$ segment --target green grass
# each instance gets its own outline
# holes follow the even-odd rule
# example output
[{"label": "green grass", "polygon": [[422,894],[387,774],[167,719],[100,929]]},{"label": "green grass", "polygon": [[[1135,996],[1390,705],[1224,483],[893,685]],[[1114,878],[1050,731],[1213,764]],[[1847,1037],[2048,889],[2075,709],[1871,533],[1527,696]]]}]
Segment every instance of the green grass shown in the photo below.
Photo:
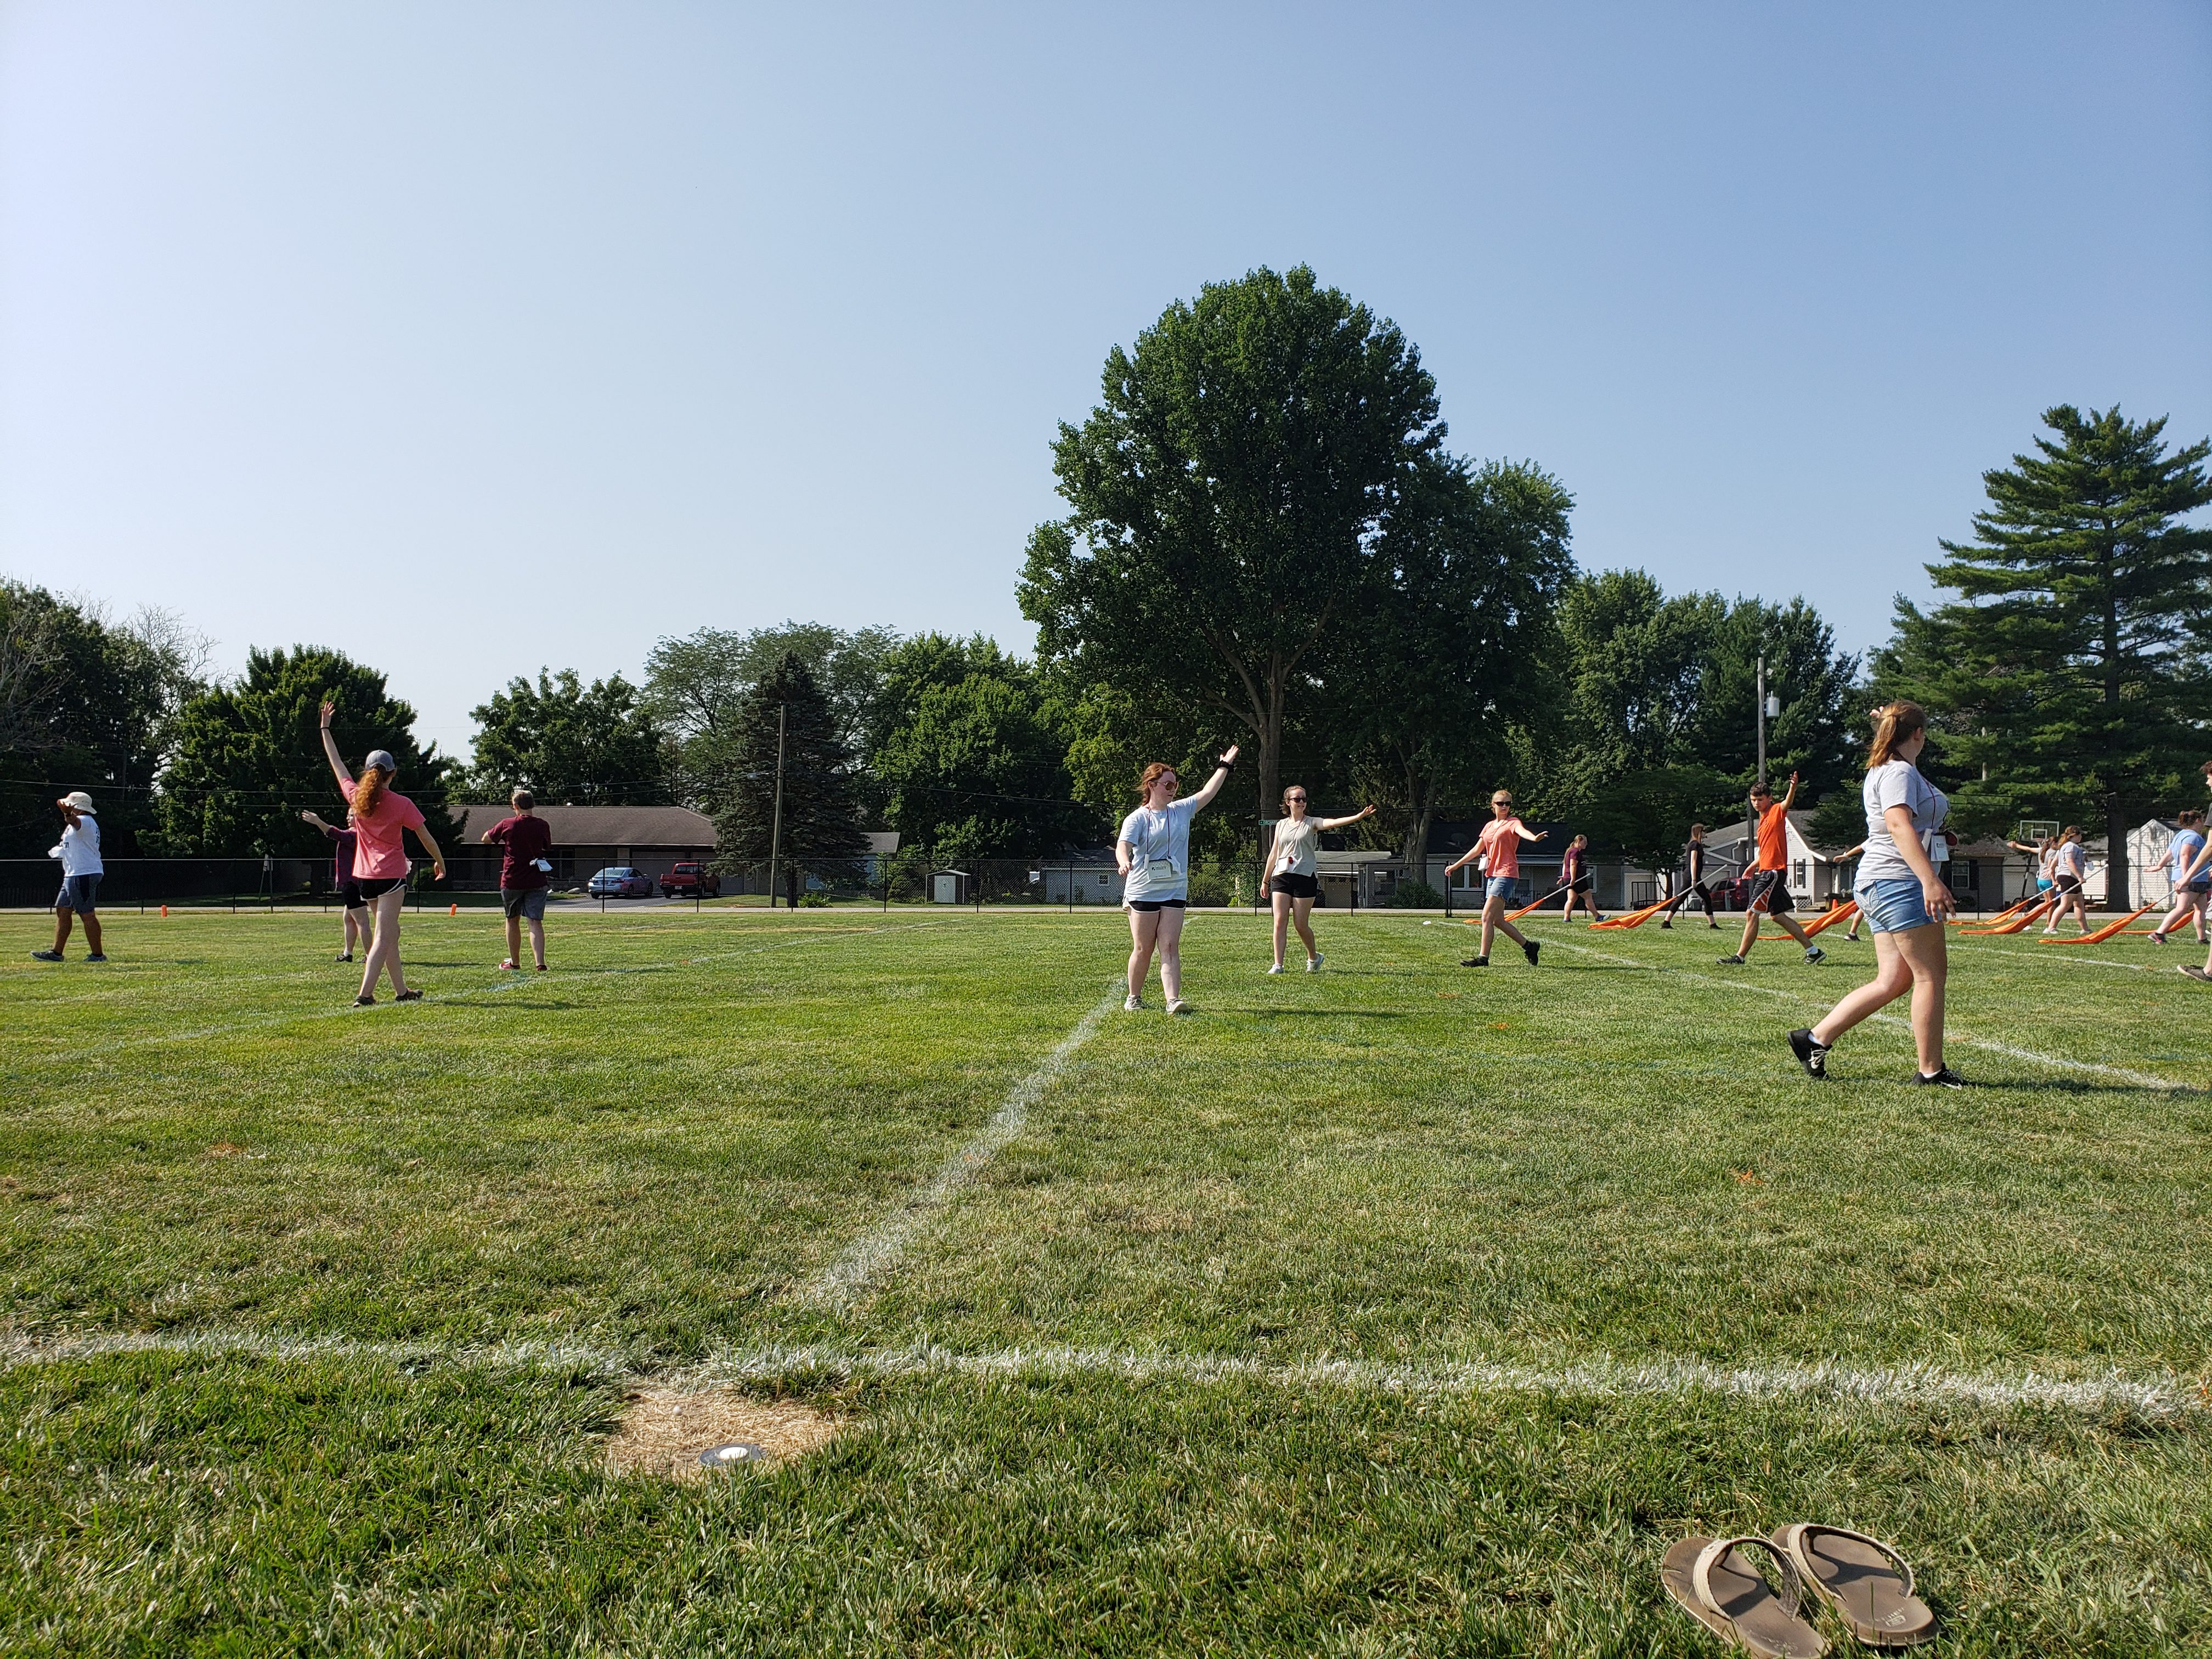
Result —
[{"label": "green grass", "polygon": [[[1917,1561],[1954,1653],[2160,1653],[2212,1647],[2212,1062],[2201,994],[2138,939],[2064,951],[1999,939],[1955,946],[1951,1060],[1984,1087],[1910,1091],[1907,1033],[1877,1024],[1846,1039],[1822,1088],[1796,1073],[1780,1037],[1864,975],[1866,944],[1815,969],[1771,943],[1742,970],[1715,968],[1715,933],[1542,929],[1547,965],[1461,970],[1471,931],[1403,915],[1322,916],[1325,972],[1266,979],[1264,923],[1241,913],[1194,914],[1185,951],[1195,1018],[1110,1012],[1028,1104],[1026,1122],[938,1207],[907,1206],[1105,995],[1127,947],[1117,915],[738,911],[556,915],[551,975],[501,978],[496,918],[410,915],[403,938],[424,1004],[354,1012],[331,916],[114,914],[106,968],[31,963],[44,919],[0,916],[0,1255],[10,1308],[0,1650],[38,1653],[1713,1652],[1658,1591],[1656,1559],[1681,1533],[1822,1517],[1893,1538]],[[599,1446],[638,1376],[664,1374],[817,1400],[852,1426],[804,1462],[692,1486],[606,1473]],[[849,1298],[826,1293],[824,1274],[895,1223],[905,1231]],[[2028,1377],[2112,1386],[2087,1405],[2005,1393]]]}]

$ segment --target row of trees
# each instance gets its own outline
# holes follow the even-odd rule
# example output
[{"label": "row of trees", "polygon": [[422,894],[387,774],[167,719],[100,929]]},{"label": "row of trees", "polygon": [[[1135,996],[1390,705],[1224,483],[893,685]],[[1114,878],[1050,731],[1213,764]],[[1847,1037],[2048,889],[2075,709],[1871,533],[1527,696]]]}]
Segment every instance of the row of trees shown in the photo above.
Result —
[{"label": "row of trees", "polygon": [[1194,775],[1229,741],[1243,742],[1257,764],[1201,828],[1200,854],[1234,858],[1294,777],[1325,800],[1384,807],[1362,832],[1413,858],[1440,815],[1476,812],[1495,783],[1511,781],[1531,814],[1566,818],[1643,861],[1669,860],[1692,821],[1736,816],[1755,770],[1758,662],[1783,703],[1766,735],[1772,766],[1801,773],[1834,839],[1856,839],[1857,745],[1875,700],[1909,694],[1936,714],[1929,759],[1968,830],[2006,830],[2021,817],[2103,818],[2112,836],[2177,793],[2212,744],[2212,539],[2189,516],[2212,501],[2203,443],[2169,453],[2160,422],[2057,407],[2034,453],[1984,477],[1990,505],[1929,573],[1952,599],[1926,609],[1899,600],[1894,637],[1863,665],[1805,603],[1663,592],[1646,574],[1575,569],[1565,489],[1536,465],[1452,455],[1431,379],[1399,329],[1299,269],[1210,286],[1107,358],[1098,407],[1059,432],[1053,462],[1067,514],[1033,533],[1018,592],[1039,640],[1033,661],[989,641],[801,623],[662,640],[636,683],[541,671],[489,696],[466,765],[415,742],[412,713],[374,669],[320,647],[255,651],[235,684],[202,684],[199,646],[158,613],[122,625],[33,588],[0,588],[0,772],[14,852],[47,835],[51,793],[94,778],[115,795],[109,825],[163,851],[312,853],[296,808],[327,799],[313,712],[329,696],[346,751],[389,747],[435,823],[447,799],[497,799],[526,785],[548,802],[695,804],[715,816],[729,857],[766,857],[781,752],[784,849],[820,865],[856,854],[863,827],[885,826],[952,860],[1037,854],[1106,839],[1145,761],[1167,758]]}]

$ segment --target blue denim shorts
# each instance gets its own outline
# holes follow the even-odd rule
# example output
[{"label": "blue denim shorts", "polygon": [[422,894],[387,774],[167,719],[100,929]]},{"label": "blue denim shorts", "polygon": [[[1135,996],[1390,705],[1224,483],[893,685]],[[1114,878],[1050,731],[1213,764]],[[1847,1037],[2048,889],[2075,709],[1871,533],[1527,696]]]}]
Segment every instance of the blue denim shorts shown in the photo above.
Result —
[{"label": "blue denim shorts", "polygon": [[1514,898],[1518,888],[1518,878],[1487,878],[1485,883],[1485,901],[1495,897]]},{"label": "blue denim shorts", "polygon": [[1863,915],[1874,933],[1897,933],[1930,925],[1933,920],[1926,908],[1921,882],[1913,877],[1860,882],[1855,892]]},{"label": "blue denim shorts", "polygon": [[94,914],[96,909],[96,895],[100,875],[64,876],[59,893],[52,907],[56,909],[68,908],[80,914]]}]

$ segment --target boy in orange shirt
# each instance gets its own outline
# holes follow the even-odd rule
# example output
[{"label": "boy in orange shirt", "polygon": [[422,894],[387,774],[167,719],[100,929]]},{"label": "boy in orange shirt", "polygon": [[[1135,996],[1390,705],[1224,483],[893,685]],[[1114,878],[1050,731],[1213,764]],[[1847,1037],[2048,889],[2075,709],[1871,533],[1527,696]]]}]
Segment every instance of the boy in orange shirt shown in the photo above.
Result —
[{"label": "boy in orange shirt", "polygon": [[1718,959],[1722,965],[1743,965],[1758,935],[1762,921],[1770,914],[1804,947],[1806,962],[1815,964],[1826,956],[1787,913],[1792,903],[1787,884],[1787,815],[1798,787],[1798,775],[1793,772],[1788,793],[1781,802],[1775,802],[1766,784],[1755,784],[1751,793],[1751,803],[1758,816],[1758,854],[1741,942],[1736,954]]}]

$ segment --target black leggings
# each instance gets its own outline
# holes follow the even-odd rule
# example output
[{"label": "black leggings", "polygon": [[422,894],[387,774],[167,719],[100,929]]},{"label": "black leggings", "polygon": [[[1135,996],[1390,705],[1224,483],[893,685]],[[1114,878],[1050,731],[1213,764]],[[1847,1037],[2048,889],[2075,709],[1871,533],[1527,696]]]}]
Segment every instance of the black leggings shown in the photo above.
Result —
[{"label": "black leggings", "polygon": [[1698,898],[1702,902],[1705,913],[1710,918],[1717,916],[1717,908],[1711,884],[1698,882],[1674,897],[1668,904],[1665,915],[1669,918],[1692,896]]}]

